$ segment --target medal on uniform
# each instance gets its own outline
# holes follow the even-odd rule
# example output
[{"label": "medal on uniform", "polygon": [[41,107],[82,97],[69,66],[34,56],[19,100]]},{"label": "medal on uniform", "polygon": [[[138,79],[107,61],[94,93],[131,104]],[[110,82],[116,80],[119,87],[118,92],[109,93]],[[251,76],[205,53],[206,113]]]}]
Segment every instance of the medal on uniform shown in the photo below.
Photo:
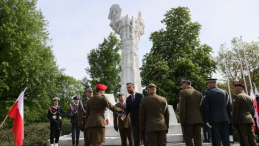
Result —
[{"label": "medal on uniform", "polygon": [[55,115],[53,115],[52,118],[55,119],[58,117]]}]

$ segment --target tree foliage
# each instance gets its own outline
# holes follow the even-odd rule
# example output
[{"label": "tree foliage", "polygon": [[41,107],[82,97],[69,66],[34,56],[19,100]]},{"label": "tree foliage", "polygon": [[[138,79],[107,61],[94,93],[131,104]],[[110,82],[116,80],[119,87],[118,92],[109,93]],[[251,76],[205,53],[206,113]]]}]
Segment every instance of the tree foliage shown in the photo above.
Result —
[{"label": "tree foliage", "polygon": [[206,90],[205,82],[205,78],[211,75],[215,70],[215,63],[210,54],[212,52],[212,48],[205,44],[200,44],[199,36],[201,25],[197,22],[192,22],[189,9],[185,7],[176,7],[178,8],[173,8],[165,14],[165,18],[161,22],[166,25],[166,29],[162,29],[151,34],[150,39],[153,43],[150,53],[147,53],[144,57],[142,63],[141,71],[142,83],[144,87],[152,82],[156,84],[158,89],[157,93],[167,98],[170,104],[174,104],[175,105],[178,101],[179,96],[178,94],[181,89],[180,84],[182,77],[187,77],[192,79],[194,88],[198,90],[202,91]]},{"label": "tree foliage", "polygon": [[[220,50],[217,57],[216,56],[217,67],[218,71],[223,75],[223,80],[226,84],[227,80],[227,76],[229,79],[231,88],[232,88],[234,83],[239,82],[243,83],[244,85],[244,80],[242,72],[244,71],[244,74],[248,91],[251,89],[249,81],[248,73],[250,73],[251,81],[255,83],[258,87],[259,85],[259,61],[258,63],[259,57],[259,51],[258,42],[250,42],[252,43],[245,42],[241,42],[241,40],[237,38],[233,38],[231,41],[230,48],[227,50],[225,45],[223,43],[220,47]],[[244,50],[246,56],[248,67],[248,71],[245,63]],[[239,56],[239,54],[241,59],[240,61]],[[241,68],[241,64],[242,62],[242,66]],[[234,92],[231,93],[234,94]]]},{"label": "tree foliage", "polygon": [[[36,10],[36,0],[0,0],[0,102],[1,106],[0,113],[0,119],[4,119],[10,109],[22,91],[27,87],[28,87],[25,93],[25,105],[24,109],[25,125],[34,122],[40,122],[48,120],[46,116],[48,108],[53,105],[52,98],[56,96],[61,96],[61,101],[63,97],[71,96],[73,94],[62,94],[65,92],[69,92],[74,89],[63,91],[66,88],[70,88],[74,83],[78,90],[82,91],[77,83],[80,81],[76,81],[70,77],[64,75],[63,70],[59,70],[56,64],[55,57],[51,49],[49,34],[47,29],[48,23],[44,18],[41,11]],[[10,118],[6,123],[10,126],[13,120]],[[62,85],[66,83],[69,87]]]},{"label": "tree foliage", "polygon": [[105,37],[103,43],[99,44],[98,48],[94,49],[91,50],[87,57],[90,67],[86,69],[86,71],[89,75],[91,79],[92,80],[90,80],[86,78],[84,79],[85,83],[84,84],[95,86],[95,84],[99,84],[99,83],[107,85],[108,89],[105,91],[108,93],[112,93],[116,94],[119,92],[120,88],[120,79],[119,74],[121,70],[119,64],[121,57],[119,53],[118,54],[119,51],[122,47],[120,40],[112,33],[111,32],[107,39]]}]

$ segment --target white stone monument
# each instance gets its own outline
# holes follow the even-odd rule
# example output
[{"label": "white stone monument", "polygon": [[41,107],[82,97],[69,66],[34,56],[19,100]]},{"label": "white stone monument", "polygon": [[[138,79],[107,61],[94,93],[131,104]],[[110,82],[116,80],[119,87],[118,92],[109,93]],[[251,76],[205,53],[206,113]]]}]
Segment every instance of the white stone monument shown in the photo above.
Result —
[{"label": "white stone monument", "polygon": [[140,36],[144,34],[144,28],[145,26],[141,11],[138,14],[138,18],[136,18],[132,16],[130,20],[129,14],[122,18],[122,8],[117,4],[115,4],[111,6],[110,11],[108,18],[109,19],[111,20],[110,25],[116,34],[120,35],[120,36],[122,43],[122,53],[121,57],[122,57],[120,64],[122,70],[120,74],[121,82],[121,87],[120,92],[127,96],[129,95],[126,89],[126,83],[127,83],[131,82],[135,84],[135,91],[141,93],[142,93],[141,84],[140,74],[139,69],[139,62],[138,45],[140,38]]}]

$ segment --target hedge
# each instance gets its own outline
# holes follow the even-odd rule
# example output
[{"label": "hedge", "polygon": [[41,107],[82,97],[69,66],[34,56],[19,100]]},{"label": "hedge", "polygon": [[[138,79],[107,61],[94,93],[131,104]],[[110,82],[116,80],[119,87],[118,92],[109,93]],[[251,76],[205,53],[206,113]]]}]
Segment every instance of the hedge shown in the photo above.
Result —
[{"label": "hedge", "polygon": [[[35,123],[24,127],[24,138],[23,145],[26,146],[46,146],[46,143],[50,136],[50,123],[48,122],[44,123]],[[12,129],[4,129],[0,131],[0,146],[15,146],[14,139],[14,135],[12,131]],[[70,120],[68,119],[63,119],[61,133],[61,135],[66,135],[70,133],[71,133],[71,127]]]}]

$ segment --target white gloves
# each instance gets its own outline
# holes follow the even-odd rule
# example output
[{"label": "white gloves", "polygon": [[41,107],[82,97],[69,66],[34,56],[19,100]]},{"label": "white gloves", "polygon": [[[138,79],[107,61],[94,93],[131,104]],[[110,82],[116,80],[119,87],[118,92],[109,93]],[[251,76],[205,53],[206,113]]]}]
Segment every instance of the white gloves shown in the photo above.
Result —
[{"label": "white gloves", "polygon": [[209,128],[213,128],[212,127],[207,121],[206,124]]}]

